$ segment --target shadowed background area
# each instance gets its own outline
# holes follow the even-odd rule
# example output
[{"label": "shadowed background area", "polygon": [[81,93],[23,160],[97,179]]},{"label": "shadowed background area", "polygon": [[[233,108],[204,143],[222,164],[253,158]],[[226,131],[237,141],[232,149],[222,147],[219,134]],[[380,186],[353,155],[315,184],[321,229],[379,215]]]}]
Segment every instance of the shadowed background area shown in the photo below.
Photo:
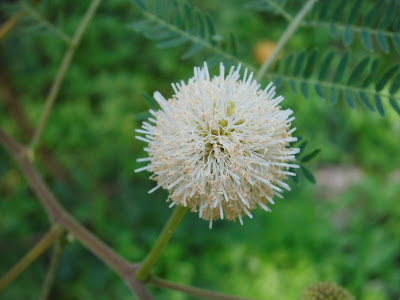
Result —
[{"label": "shadowed background area", "polygon": [[[307,165],[316,177],[317,184],[310,184],[302,174],[299,184],[289,181],[293,189],[275,202],[271,214],[260,210],[254,211],[254,220],[244,219],[245,225],[217,220],[210,231],[206,221],[199,219],[197,214],[188,213],[162,256],[155,273],[170,280],[246,297],[289,300],[296,299],[307,285],[317,281],[333,281],[345,287],[359,299],[372,300],[399,299],[400,265],[400,155],[400,118],[384,101],[385,118],[358,105],[353,111],[342,100],[333,105],[311,93],[309,102],[284,85],[277,90],[285,97],[282,107],[294,109],[296,133],[308,142],[306,154],[317,148],[322,152]],[[38,148],[35,163],[54,193],[72,214],[124,257],[133,261],[140,261],[150,249],[171,212],[166,202],[167,193],[160,189],[150,196],[146,193],[154,186],[149,173],[134,173],[134,169],[144,165],[135,162],[137,158],[143,157],[145,143],[134,139],[134,133],[150,106],[141,93],[151,94],[157,90],[168,98],[173,92],[169,83],[192,77],[193,68],[209,58],[208,51],[202,51],[187,60],[181,60],[181,47],[164,49],[128,28],[128,24],[139,19],[138,9],[129,0],[103,1],[87,30],[68,71]],[[28,143],[43,109],[44,100],[66,48],[64,41],[38,25],[32,18],[24,17],[0,42],[0,127],[21,142]],[[0,149],[0,277],[24,255],[48,228],[48,219],[16,165],[4,149]],[[246,6],[244,1],[211,1],[190,1],[211,14],[222,36],[234,31],[238,37],[239,57],[258,66],[272,51],[287,23],[283,18],[268,12],[255,12]],[[50,299],[134,299],[122,281],[70,236],[61,258]],[[46,19],[71,36],[79,23],[88,5],[85,1],[43,0],[36,8]],[[0,299],[37,299],[46,274],[50,256],[48,251],[0,294]],[[325,29],[300,28],[283,51],[317,48],[321,51],[333,47],[338,54],[344,52],[341,42],[331,38]],[[196,299],[180,293],[152,288],[156,299]],[[14,2],[1,3],[0,21],[3,25],[15,12]],[[353,56],[362,55],[366,51],[355,42]],[[393,53],[382,57],[387,67],[392,64]],[[211,74],[216,74],[218,67],[210,67]]]}]

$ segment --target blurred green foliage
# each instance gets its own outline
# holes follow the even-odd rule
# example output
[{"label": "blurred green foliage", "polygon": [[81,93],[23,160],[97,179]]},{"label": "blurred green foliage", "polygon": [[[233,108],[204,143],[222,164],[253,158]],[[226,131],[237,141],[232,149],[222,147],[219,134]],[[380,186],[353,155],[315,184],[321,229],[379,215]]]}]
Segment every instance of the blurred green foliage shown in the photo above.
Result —
[{"label": "blurred green foliage", "polygon": [[[400,208],[399,204],[400,128],[399,116],[389,109],[385,118],[364,109],[350,110],[343,102],[332,106],[313,95],[308,103],[299,95],[290,94],[288,86],[278,90],[286,99],[282,105],[295,111],[297,132],[309,141],[308,150],[321,148],[322,152],[311,164],[313,169],[325,165],[356,166],[364,173],[359,182],[332,195],[304,180],[275,205],[271,214],[257,211],[253,220],[247,220],[243,226],[224,221],[216,222],[212,230],[194,214],[187,214],[155,270],[159,276],[180,282],[238,295],[266,299],[296,299],[307,285],[317,281],[333,281],[345,287],[360,300],[387,300],[400,298]],[[207,53],[203,52],[186,61],[180,61],[181,49],[161,49],[126,27],[137,17],[138,11],[129,0],[104,1],[86,33],[69,70],[41,141],[55,156],[71,177],[71,181],[58,180],[49,174],[39,155],[37,164],[50,187],[71,213],[125,257],[133,261],[141,260],[154,242],[171,211],[165,203],[166,191],[159,191],[150,196],[146,193],[155,184],[148,179],[149,174],[136,174],[132,171],[139,166],[134,159],[144,156],[143,143],[134,139],[134,130],[141,122],[132,116],[148,111],[149,106],[141,94],[157,90],[166,95],[172,95],[170,83],[191,77],[192,67],[207,59]],[[64,42],[26,18],[0,43],[0,58],[1,66],[32,124],[36,124],[43,106],[43,102],[66,47]],[[47,228],[48,220],[24,179],[7,153],[0,149],[0,277],[40,238]],[[77,242],[70,242],[66,248],[56,277],[51,299],[132,299],[131,293],[121,280]],[[277,40],[287,24],[281,18],[267,13],[257,13],[243,8],[244,2],[192,1],[212,14],[220,33],[234,32],[239,36],[241,57],[252,62],[252,49],[260,39]],[[86,1],[43,0],[38,7],[41,14],[71,36],[87,7]],[[47,253],[0,294],[0,299],[37,299],[50,258]],[[288,45],[287,50],[335,47],[339,53],[343,50],[340,43],[331,40],[324,30],[300,29]],[[27,143],[4,103],[0,101],[0,126],[20,140]],[[195,299],[183,294],[152,288],[157,299]],[[1,11],[1,20],[5,20],[12,9]],[[356,53],[366,50],[356,46]]]}]

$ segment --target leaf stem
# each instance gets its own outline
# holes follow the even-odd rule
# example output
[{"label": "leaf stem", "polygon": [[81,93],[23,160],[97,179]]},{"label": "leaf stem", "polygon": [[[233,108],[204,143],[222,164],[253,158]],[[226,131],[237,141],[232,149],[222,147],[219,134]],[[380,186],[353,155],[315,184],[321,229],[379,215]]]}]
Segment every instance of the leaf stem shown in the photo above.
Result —
[{"label": "leaf stem", "polygon": [[63,230],[60,225],[53,225],[49,231],[46,234],[29,252],[8,271],[0,280],[0,291],[13,281],[21,273],[30,266],[33,261],[34,261],[52,245],[54,241],[58,239]]},{"label": "leaf stem", "polygon": [[263,64],[258,72],[256,76],[256,80],[260,81],[265,73],[275,60],[283,48],[299,26],[302,20],[317,0],[308,0],[306,3],[296,16],[289,25],[278,42],[273,52]]},{"label": "leaf stem", "polygon": [[17,23],[20,18],[23,17],[24,13],[20,11],[21,12],[17,12],[8,19],[5,23],[0,26],[0,41],[8,34]]},{"label": "leaf stem", "polygon": [[41,296],[40,295],[40,300],[47,300],[51,291],[56,273],[60,260],[61,257],[65,247],[66,241],[66,235],[64,232],[59,238],[55,244],[53,248],[52,256],[51,257],[50,266],[43,286]]},{"label": "leaf stem", "polygon": [[182,292],[192,296],[203,297],[208,299],[223,300],[254,300],[256,299],[238,297],[224,294],[203,289],[195,287],[179,284],[171,281],[156,277],[151,277],[148,283],[158,287],[163,288],[169,289]]},{"label": "leaf stem", "polygon": [[223,49],[219,48],[215,46],[205,39],[196,36],[181,29],[174,24],[168,22],[156,15],[148,11],[142,11],[142,13],[145,17],[154,21],[168,28],[169,30],[174,31],[178,34],[190,40],[195,43],[201,43],[205,48],[210,50],[221,56],[225,57],[227,60],[234,61],[238,63],[243,63],[241,64],[245,67],[249,65],[243,62],[237,57],[227,52]]},{"label": "leaf stem", "polygon": [[277,10],[277,12],[283,16],[289,22],[293,20],[293,19],[292,15],[287,12],[284,8],[273,0],[265,0],[265,2],[269,4],[272,7]]},{"label": "leaf stem", "polygon": [[45,105],[43,110],[37,127],[33,135],[30,145],[31,149],[35,149],[39,142],[42,133],[54,103],[59,91],[67,70],[68,69],[75,52],[88,25],[90,21],[94,15],[97,8],[101,1],[102,0],[92,0],[92,1],[86,13],[74,34],[71,42],[64,56],[55,78],[45,101]]},{"label": "leaf stem", "polygon": [[152,249],[148,254],[139,268],[136,273],[136,278],[141,281],[145,281],[148,280],[153,267],[154,267],[158,260],[164,248],[165,248],[177,227],[181,221],[186,212],[188,208],[181,206],[177,206],[174,210],[167,223],[163,229],[155,244]]},{"label": "leaf stem", "polygon": [[70,45],[72,42],[71,38],[65,33],[54,25],[41,16],[33,7],[22,1],[21,5],[22,9],[26,11],[29,15],[37,21],[42,24],[57,35],[65,42]]}]

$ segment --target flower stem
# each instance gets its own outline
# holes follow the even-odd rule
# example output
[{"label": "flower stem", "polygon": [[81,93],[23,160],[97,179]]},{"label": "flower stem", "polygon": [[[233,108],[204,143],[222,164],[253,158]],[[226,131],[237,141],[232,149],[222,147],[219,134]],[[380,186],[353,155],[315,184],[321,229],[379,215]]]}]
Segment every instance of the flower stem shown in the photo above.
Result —
[{"label": "flower stem", "polygon": [[63,231],[63,229],[58,225],[53,225],[50,231],[15,265],[0,279],[0,291],[13,281],[19,274],[29,267],[32,262],[34,261],[53,244],[55,240],[59,238]]},{"label": "flower stem", "polygon": [[163,250],[172,236],[177,227],[181,221],[186,212],[188,208],[181,206],[177,206],[168,221],[161,233],[152,249],[148,254],[139,268],[136,273],[136,278],[141,281],[145,281],[149,279],[151,271],[157,262]]},{"label": "flower stem", "polygon": [[256,80],[260,81],[262,77],[263,77],[265,73],[275,60],[283,48],[294,33],[297,28],[307,13],[312,7],[317,0],[308,0],[306,3],[289,25],[278,42],[273,52],[263,64],[260,69],[256,77]]}]

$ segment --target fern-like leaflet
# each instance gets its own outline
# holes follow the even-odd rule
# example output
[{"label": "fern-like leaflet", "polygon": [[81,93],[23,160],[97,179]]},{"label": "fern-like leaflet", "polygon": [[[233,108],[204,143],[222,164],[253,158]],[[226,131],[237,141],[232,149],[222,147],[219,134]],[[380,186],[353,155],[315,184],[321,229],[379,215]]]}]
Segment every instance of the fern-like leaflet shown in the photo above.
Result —
[{"label": "fern-like leaflet", "polygon": [[223,57],[224,60],[237,63],[238,59],[233,55],[236,54],[237,46],[236,38],[232,35],[226,40],[216,33],[214,23],[209,15],[203,13],[200,9],[192,7],[188,2],[172,1],[153,1],[149,2],[144,0],[133,0],[141,10],[144,20],[130,24],[131,28],[141,33],[146,37],[157,42],[158,47],[168,48],[179,46],[185,44],[190,44],[190,47],[182,54],[182,59],[186,59],[191,57],[203,49],[211,50],[218,55],[211,60],[220,62]]},{"label": "fern-like leaflet", "polygon": [[[334,38],[341,36],[344,46],[349,47],[354,42],[357,35],[360,39],[362,44],[368,51],[372,52],[377,50],[376,44],[384,53],[389,53],[391,48],[390,43],[395,48],[398,54],[400,54],[400,17],[400,2],[395,0],[379,1],[368,2],[360,0],[324,0],[317,3],[309,17],[301,23],[301,26],[319,28],[324,27],[328,29],[331,34]],[[258,0],[250,2],[248,6],[253,9],[281,15],[290,22],[294,18],[290,7],[297,4],[290,1],[274,0]]]},{"label": "fern-like leaflet", "polygon": [[[350,53],[347,52],[342,55],[337,55],[333,52],[328,53],[323,56],[318,54],[315,49],[308,54],[304,52],[289,54],[281,59],[274,73],[269,73],[268,76],[278,78],[278,82],[287,81],[294,92],[299,91],[306,99],[310,99],[310,89],[314,90],[316,95],[323,99],[330,99],[330,102],[335,103],[341,96],[351,108],[355,108],[357,102],[361,102],[366,108],[372,111],[376,110],[383,116],[385,113],[381,99],[387,99],[394,110],[400,114],[400,109],[399,104],[400,96],[398,93],[400,86],[400,65],[393,65],[383,72],[379,72],[378,67],[378,60],[368,56],[363,58],[355,63],[350,58]],[[345,70],[352,70],[348,72]]]}]

